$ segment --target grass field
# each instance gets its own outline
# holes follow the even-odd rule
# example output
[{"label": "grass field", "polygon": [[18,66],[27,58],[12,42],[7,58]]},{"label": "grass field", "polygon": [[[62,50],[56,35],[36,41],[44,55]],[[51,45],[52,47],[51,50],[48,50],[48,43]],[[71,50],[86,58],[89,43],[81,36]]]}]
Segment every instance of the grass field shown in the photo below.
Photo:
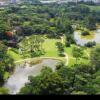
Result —
[{"label": "grass field", "polygon": [[[57,58],[63,60],[64,60],[64,57],[59,57],[58,52],[56,45],[56,42],[62,41],[59,39],[50,39],[43,37],[45,38],[45,42],[43,44],[43,48],[45,52],[44,55],[39,56],[43,58],[43,57],[46,58],[44,57]],[[8,48],[7,54],[11,56],[14,60],[15,62],[21,60],[26,59],[26,58],[22,58],[24,57],[17,52],[14,51],[19,51],[17,49],[13,50],[10,48],[9,50]],[[27,58],[31,58],[29,55],[31,54],[25,54],[29,56]]]},{"label": "grass field", "polygon": [[11,49],[8,49],[7,54],[13,58],[15,60],[13,61],[22,60],[22,56],[19,54],[15,52]]},{"label": "grass field", "polygon": [[56,46],[56,42],[61,41],[58,39],[45,39],[45,42],[43,43],[43,47],[45,51],[45,54],[42,56],[47,57],[58,57],[58,51]]},{"label": "grass field", "polygon": [[[69,60],[69,64],[67,65],[71,66],[75,64],[76,62],[76,58],[72,56],[72,48],[76,45],[71,45],[71,47],[65,47],[65,51],[68,55]],[[84,52],[83,57],[85,58],[82,58],[78,59],[77,63],[79,64],[83,63],[84,64],[88,64],[89,62],[88,58],[89,60],[90,50],[91,49],[85,48],[83,52]]]}]

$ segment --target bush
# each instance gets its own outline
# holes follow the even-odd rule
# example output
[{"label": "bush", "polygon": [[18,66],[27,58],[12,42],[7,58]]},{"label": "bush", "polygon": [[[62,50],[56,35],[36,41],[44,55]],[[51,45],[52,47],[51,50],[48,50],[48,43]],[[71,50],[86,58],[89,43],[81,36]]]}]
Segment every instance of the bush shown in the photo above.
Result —
[{"label": "bush", "polygon": [[30,61],[30,63],[29,63],[31,66],[34,65],[41,63],[43,61],[41,59],[38,59]]},{"label": "bush", "polygon": [[64,57],[65,56],[64,53],[64,46],[61,42],[57,42],[56,45],[58,49],[59,55],[59,56]]},{"label": "bush", "polygon": [[67,41],[66,43],[66,47],[70,47],[71,44],[70,41]]},{"label": "bush", "polygon": [[92,47],[96,45],[96,42],[94,40],[93,42],[89,42],[84,45],[87,47]]},{"label": "bush", "polygon": [[65,57],[65,55],[62,51],[61,53],[60,51],[59,56],[64,57]]},{"label": "bush", "polygon": [[91,34],[87,31],[84,31],[80,34],[84,36]]},{"label": "bush", "polygon": [[64,64],[63,62],[58,62],[56,66],[56,70],[58,70],[65,65]]},{"label": "bush", "polygon": [[73,35],[67,35],[66,38],[66,42],[70,42],[70,44],[75,44],[75,40]]}]

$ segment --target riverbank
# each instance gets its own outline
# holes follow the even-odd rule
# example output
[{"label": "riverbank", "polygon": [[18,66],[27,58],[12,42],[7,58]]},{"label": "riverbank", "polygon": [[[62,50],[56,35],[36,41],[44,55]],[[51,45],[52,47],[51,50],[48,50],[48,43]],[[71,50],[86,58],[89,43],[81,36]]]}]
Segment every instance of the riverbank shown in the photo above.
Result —
[{"label": "riverbank", "polygon": [[31,76],[35,76],[39,74],[40,74],[42,68],[44,68],[44,66],[48,66],[48,67],[52,68],[53,71],[55,71],[56,65],[59,61],[58,60],[50,59],[43,59],[41,63],[31,66],[29,66],[31,65],[27,63],[25,64],[21,64],[17,65],[14,72],[7,81],[4,85],[4,87],[9,89],[10,90],[10,94],[17,94],[20,90],[25,84],[26,83],[28,82],[28,77]]}]

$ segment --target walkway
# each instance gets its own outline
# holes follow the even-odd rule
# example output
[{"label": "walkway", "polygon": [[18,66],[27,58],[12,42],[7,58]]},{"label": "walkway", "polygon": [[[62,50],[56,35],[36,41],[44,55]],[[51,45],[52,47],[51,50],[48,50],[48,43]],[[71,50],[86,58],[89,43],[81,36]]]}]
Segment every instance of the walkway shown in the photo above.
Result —
[{"label": "walkway", "polygon": [[26,62],[37,59],[53,59],[58,60],[62,60],[62,57],[37,57],[33,58],[29,58],[21,60],[15,61],[15,65],[17,63]]},{"label": "walkway", "polygon": [[69,63],[69,59],[68,54],[64,52],[66,62],[65,65],[67,66]]}]

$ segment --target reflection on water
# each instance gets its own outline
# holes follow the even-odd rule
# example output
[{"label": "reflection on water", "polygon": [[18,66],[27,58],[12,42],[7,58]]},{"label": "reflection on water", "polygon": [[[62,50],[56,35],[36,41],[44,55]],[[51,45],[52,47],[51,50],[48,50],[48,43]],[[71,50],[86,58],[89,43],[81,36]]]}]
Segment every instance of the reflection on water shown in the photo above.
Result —
[{"label": "reflection on water", "polygon": [[78,31],[75,31],[74,34],[74,38],[77,44],[83,46],[87,43],[91,41],[91,42],[94,41],[97,43],[100,43],[100,29],[98,29],[94,32],[96,33],[93,39],[89,39],[81,38],[81,36]]},{"label": "reflection on water", "polygon": [[17,65],[17,66],[14,73],[13,72],[13,76],[12,74],[11,76],[5,84],[4,87],[8,88],[10,90],[10,94],[15,94],[19,92],[20,90],[25,84],[26,83],[28,82],[28,76],[32,76],[30,75],[34,76],[38,75],[43,67],[44,66],[48,66],[52,68],[54,72],[55,68],[55,67],[58,62],[58,60],[48,59],[43,59],[43,61],[39,64],[35,65],[34,64],[31,68],[29,64],[23,65],[25,64]]}]

